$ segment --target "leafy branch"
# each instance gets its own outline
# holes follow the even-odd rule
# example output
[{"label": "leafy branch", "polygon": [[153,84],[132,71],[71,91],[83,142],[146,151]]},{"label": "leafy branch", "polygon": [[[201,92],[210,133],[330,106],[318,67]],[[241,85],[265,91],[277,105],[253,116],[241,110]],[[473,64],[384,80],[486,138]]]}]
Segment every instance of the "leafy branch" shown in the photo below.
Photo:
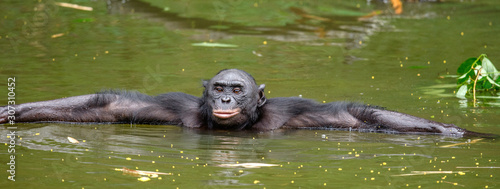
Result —
[{"label": "leafy branch", "polygon": [[482,54],[476,58],[470,58],[463,62],[458,69],[457,72],[459,76],[457,82],[459,89],[456,95],[459,98],[465,98],[468,93],[472,92],[475,105],[476,102],[476,91],[496,90],[500,89],[500,73],[495,67],[492,62],[488,59],[486,54]]}]

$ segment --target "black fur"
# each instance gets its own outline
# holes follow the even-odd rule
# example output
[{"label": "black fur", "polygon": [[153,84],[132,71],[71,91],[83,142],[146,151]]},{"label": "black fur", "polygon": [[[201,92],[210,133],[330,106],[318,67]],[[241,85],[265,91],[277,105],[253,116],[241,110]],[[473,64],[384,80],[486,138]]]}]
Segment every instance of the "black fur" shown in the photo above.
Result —
[{"label": "black fur", "polygon": [[[480,136],[489,136],[486,134],[474,133],[450,124],[436,122],[401,113],[386,110],[382,108],[347,102],[318,103],[312,100],[294,97],[265,99],[264,90],[265,85],[257,85],[254,78],[246,72],[234,69],[221,71],[211,79],[203,82],[205,89],[201,98],[179,92],[162,94],[154,97],[139,93],[115,90],[104,91],[94,94],[40,102],[36,102],[16,105],[16,122],[62,121],[71,122],[93,122],[147,124],[167,124],[195,128],[234,130],[248,130],[265,131],[283,128],[332,129],[354,130],[374,132],[421,133],[432,133],[457,136],[471,135]],[[0,124],[8,121],[7,106],[0,107]]]}]

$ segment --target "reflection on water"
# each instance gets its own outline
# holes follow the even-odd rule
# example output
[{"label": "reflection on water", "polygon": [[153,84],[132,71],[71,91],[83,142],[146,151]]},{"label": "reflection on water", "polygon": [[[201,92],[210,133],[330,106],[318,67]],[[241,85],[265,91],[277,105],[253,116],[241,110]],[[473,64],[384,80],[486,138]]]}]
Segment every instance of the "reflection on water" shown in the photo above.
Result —
[{"label": "reflection on water", "polygon": [[[201,184],[216,188],[224,186],[253,186],[257,184],[268,186],[288,185],[294,183],[302,186],[340,182],[344,179],[356,180],[365,178],[377,180],[382,183],[400,184],[418,182],[390,177],[414,171],[455,170],[455,167],[478,163],[491,166],[490,160],[495,160],[493,155],[486,147],[498,144],[490,140],[468,145],[466,139],[429,135],[398,135],[334,131],[288,130],[263,133],[256,133],[217,131],[204,131],[185,129],[173,126],[58,124],[44,123],[18,125],[17,135],[21,138],[17,147],[19,160],[24,165],[19,168],[30,173],[19,173],[21,181],[43,175],[54,183],[61,178],[66,182],[87,183],[86,186],[113,186],[122,185],[130,187],[139,187],[135,177],[129,174],[121,174],[115,170],[123,167],[134,170],[172,173],[172,175],[162,175],[149,181],[152,185],[196,186]],[[247,168],[237,167],[220,167],[221,164],[237,164],[240,163],[268,163],[280,165],[276,167]],[[471,153],[483,153],[481,158],[474,160],[466,158]],[[479,174],[493,174],[492,170],[473,170]],[[67,140],[68,135],[81,142],[75,145]],[[472,176],[463,178],[476,182],[482,180]],[[85,179],[101,180],[89,185]],[[442,147],[446,144],[455,144],[450,147]],[[358,182],[349,184],[364,186]],[[44,170],[37,174],[32,174],[38,170]],[[2,129],[1,135],[8,134]],[[429,183],[435,182],[432,178]],[[78,177],[83,172],[84,176]]]},{"label": "reflection on water", "polygon": [[[110,0],[108,3],[108,10],[110,14],[131,14],[150,21],[162,23],[167,30],[182,32],[192,32],[189,38],[196,40],[208,42],[225,39],[229,39],[240,36],[248,36],[263,37],[269,40],[287,42],[300,42],[305,45],[312,46],[339,46],[345,49],[346,63],[351,63],[359,58],[348,55],[348,51],[354,48],[358,48],[362,46],[362,42],[368,39],[374,33],[388,27],[386,21],[378,17],[348,16],[308,17],[304,17],[305,12],[297,7],[290,8],[290,11],[302,16],[293,23],[290,23],[284,26],[269,27],[240,25],[232,22],[224,21],[216,21],[200,18],[188,18],[180,17],[178,14],[167,12],[143,2],[134,0],[130,1]],[[327,42],[321,39],[329,39]]]},{"label": "reflection on water", "polygon": [[[499,133],[498,99],[483,101],[490,105],[476,108],[462,104],[453,95],[455,80],[441,75],[453,75],[458,63],[471,56],[486,52],[494,62],[499,51],[498,25],[495,21],[499,16],[497,1],[404,2],[402,15],[393,15],[391,6],[381,1],[258,1],[246,6],[247,1],[189,1],[189,5],[177,6],[188,1],[110,1],[72,1],[93,8],[92,12],[55,6],[53,1],[20,2],[16,1],[2,1],[3,19],[0,23],[0,47],[5,50],[1,54],[0,75],[17,76],[16,102],[21,103],[86,94],[108,88],[137,90],[153,95],[166,92],[179,91],[195,95],[201,94],[200,80],[209,78],[220,69],[233,67],[247,70],[255,76],[259,83],[266,83],[266,97],[301,96],[321,101],[353,100],[382,106],[414,115],[454,124],[478,132]],[[347,186],[351,188],[384,187],[401,188],[449,187],[492,188],[498,185],[498,141],[491,139],[479,140],[426,135],[399,135],[322,130],[281,130],[263,133],[192,130],[171,126],[43,123],[17,125],[16,168],[16,183],[0,181],[0,185],[33,188],[47,187],[54,188],[272,188],[309,188]],[[126,169],[170,173],[144,183],[135,176],[114,170]],[[394,176],[408,174],[414,171],[460,171],[466,174],[435,174],[412,176]],[[220,164],[263,163],[280,165],[273,167],[220,167]],[[5,164],[9,159],[6,144],[0,147],[0,162]],[[0,126],[0,142],[9,143],[7,126]],[[234,45],[224,48],[191,45],[204,42]],[[222,15],[213,12],[216,7],[223,7],[226,12]],[[263,14],[254,8],[274,11]],[[66,137],[75,138],[79,143],[71,143]],[[0,98],[0,104],[6,104],[5,98]],[[191,16],[198,13],[209,16]]]}]

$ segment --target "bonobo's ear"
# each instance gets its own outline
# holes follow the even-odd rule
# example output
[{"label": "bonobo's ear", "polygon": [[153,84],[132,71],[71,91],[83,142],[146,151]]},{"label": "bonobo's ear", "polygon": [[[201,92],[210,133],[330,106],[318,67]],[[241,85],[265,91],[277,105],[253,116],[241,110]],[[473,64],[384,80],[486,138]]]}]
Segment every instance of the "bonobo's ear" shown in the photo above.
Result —
[{"label": "bonobo's ear", "polygon": [[264,94],[264,92],[265,84],[261,84],[258,89],[259,93],[258,107],[260,107],[264,105],[267,100]]},{"label": "bonobo's ear", "polygon": [[209,81],[205,80],[203,80],[202,83],[204,88],[207,88]]},{"label": "bonobo's ear", "polygon": [[209,97],[208,93],[207,86],[208,88],[209,82],[208,80],[203,80],[202,82],[204,89],[202,95],[203,93],[203,99],[205,99],[208,95]]}]

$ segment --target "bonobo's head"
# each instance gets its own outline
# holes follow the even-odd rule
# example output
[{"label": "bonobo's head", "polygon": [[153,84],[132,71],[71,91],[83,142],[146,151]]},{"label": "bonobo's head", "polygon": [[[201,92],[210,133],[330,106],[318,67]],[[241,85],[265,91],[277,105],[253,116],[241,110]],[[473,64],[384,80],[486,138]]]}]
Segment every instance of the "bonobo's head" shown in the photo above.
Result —
[{"label": "bonobo's head", "polygon": [[253,124],[258,119],[260,112],[259,108],[265,104],[266,100],[264,93],[264,84],[257,86],[255,80],[251,75],[244,71],[235,69],[221,70],[218,74],[208,81],[204,81],[203,85],[205,88],[203,96],[203,103],[201,111],[205,119],[208,123],[208,128],[229,129],[242,129]]}]

